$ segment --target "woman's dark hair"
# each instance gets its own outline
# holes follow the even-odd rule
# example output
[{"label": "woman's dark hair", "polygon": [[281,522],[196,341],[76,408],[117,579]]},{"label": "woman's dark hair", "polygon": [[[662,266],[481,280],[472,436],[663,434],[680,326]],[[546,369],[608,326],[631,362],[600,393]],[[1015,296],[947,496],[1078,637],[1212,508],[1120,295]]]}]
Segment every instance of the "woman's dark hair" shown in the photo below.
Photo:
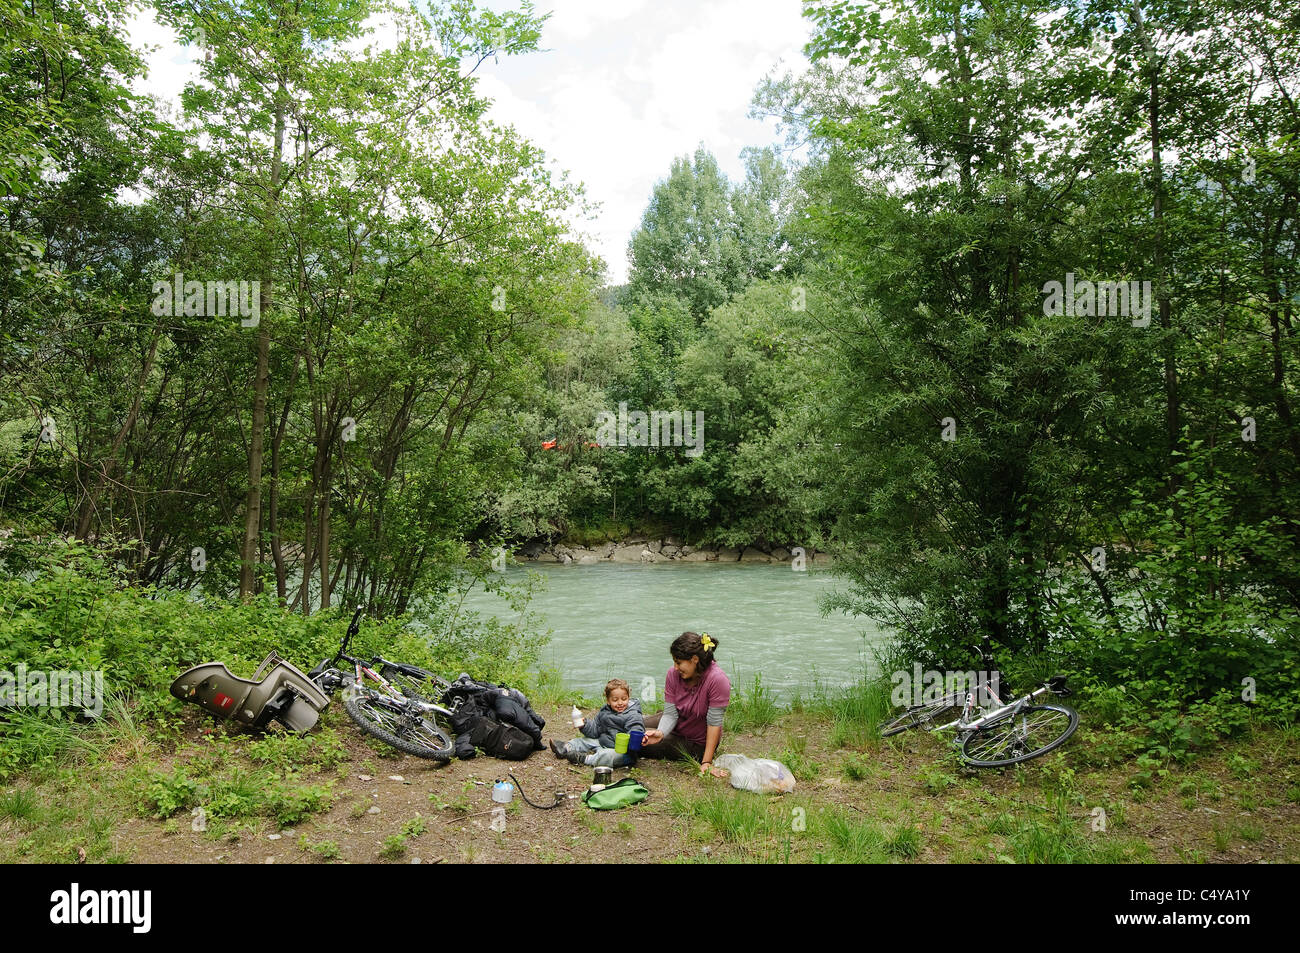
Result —
[{"label": "woman's dark hair", "polygon": [[[712,663],[714,654],[718,647],[718,641],[706,633],[702,635],[687,631],[674,640],[670,648],[670,653],[675,660],[688,660],[693,656],[699,656],[699,671],[705,671]],[[710,648],[706,650],[703,639],[709,637]]]}]

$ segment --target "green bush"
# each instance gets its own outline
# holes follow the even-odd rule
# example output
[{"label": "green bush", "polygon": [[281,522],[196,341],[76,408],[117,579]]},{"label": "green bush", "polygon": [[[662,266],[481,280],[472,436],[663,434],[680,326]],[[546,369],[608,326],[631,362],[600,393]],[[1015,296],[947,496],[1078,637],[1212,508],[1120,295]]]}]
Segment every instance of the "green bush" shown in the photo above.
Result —
[{"label": "green bush", "polygon": [[[244,604],[154,588],[128,586],[105,558],[77,542],[56,538],[7,544],[0,562],[0,658],[9,669],[19,660],[31,670],[103,671],[103,688],[137,732],[155,738],[166,735],[188,708],[169,693],[170,684],[183,670],[206,661],[221,660],[234,674],[249,677],[272,650],[305,670],[335,653],[347,623],[343,609],[321,611],[307,617],[280,608],[271,595]],[[427,608],[416,626],[408,616],[364,623],[351,651],[357,655],[379,654],[453,676],[463,669],[481,678],[518,681],[535,660],[545,639],[533,630],[455,614],[449,605]],[[122,739],[109,732],[86,732],[92,720],[80,712],[51,708],[11,710],[0,723],[0,779],[51,764],[89,738],[104,748]],[[334,733],[324,732],[305,738],[270,735],[249,745],[251,758],[283,769],[309,762],[329,767],[347,756]]]}]

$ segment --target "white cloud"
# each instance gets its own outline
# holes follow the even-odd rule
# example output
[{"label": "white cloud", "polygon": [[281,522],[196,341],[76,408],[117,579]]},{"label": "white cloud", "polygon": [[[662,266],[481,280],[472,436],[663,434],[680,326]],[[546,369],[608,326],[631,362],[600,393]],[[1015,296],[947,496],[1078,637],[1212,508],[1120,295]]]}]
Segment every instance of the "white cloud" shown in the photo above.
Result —
[{"label": "white cloud", "polygon": [[655,182],[667,175],[674,157],[690,153],[701,143],[715,154],[722,168],[735,179],[742,175],[741,149],[777,141],[771,124],[746,118],[755,85],[781,61],[786,68],[802,69],[802,47],[809,34],[796,0],[657,0],[655,4],[558,0],[540,44],[551,51],[495,63],[480,89],[494,101],[493,117],[514,125],[587,185],[589,198],[602,203],[602,215],[592,230],[612,283],[626,280],[626,244],[641,216]]}]

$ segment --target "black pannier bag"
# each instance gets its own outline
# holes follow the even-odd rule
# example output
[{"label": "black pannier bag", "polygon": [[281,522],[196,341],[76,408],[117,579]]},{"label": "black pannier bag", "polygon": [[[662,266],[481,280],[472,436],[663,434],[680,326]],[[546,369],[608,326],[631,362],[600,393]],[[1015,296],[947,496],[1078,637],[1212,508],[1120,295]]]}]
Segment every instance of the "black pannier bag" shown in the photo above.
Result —
[{"label": "black pannier bag", "polygon": [[462,673],[443,694],[440,702],[456,711],[451,720],[456,735],[455,746],[457,759],[474,758],[477,748],[490,756],[510,760],[524,760],[533,751],[543,748],[542,731],[546,723],[532,708],[524,693],[501,684],[495,686],[473,680],[468,674]]}]

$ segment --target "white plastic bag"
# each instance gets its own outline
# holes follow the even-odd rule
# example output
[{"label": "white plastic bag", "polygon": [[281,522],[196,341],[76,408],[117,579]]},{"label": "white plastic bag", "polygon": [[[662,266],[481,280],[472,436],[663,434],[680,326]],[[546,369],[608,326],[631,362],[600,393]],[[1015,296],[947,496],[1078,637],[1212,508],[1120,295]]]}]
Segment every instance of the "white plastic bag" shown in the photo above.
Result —
[{"label": "white plastic bag", "polygon": [[715,759],[714,766],[729,771],[731,785],[738,789],[759,793],[783,794],[794,790],[796,782],[790,770],[778,761],[767,759],[752,759],[740,754],[726,754]]}]

